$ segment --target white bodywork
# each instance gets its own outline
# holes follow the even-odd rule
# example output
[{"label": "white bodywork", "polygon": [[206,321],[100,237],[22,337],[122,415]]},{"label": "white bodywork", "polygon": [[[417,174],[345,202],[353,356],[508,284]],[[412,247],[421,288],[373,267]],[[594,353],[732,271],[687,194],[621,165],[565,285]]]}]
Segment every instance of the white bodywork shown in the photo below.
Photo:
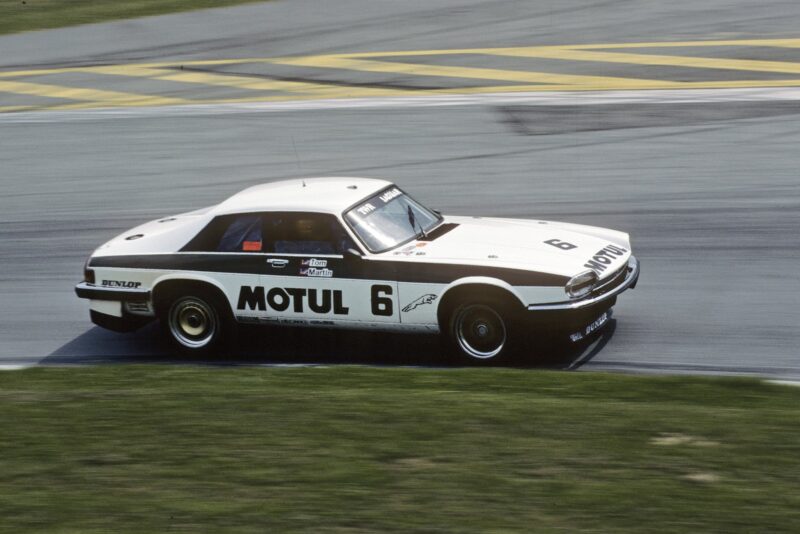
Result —
[{"label": "white bodywork", "polygon": [[[201,256],[213,262],[215,252],[181,252],[182,248],[216,217],[228,214],[279,211],[317,212],[335,215],[355,244],[360,242],[342,215],[355,204],[393,184],[380,180],[357,178],[326,178],[278,182],[249,188],[213,207],[153,221],[132,229],[97,248],[90,260],[96,286],[151,292],[166,280],[195,280],[213,285],[225,294],[237,319],[244,322],[277,322],[317,326],[439,331],[438,305],[449,290],[467,284],[499,287],[514,296],[524,307],[570,301],[563,285],[511,284],[491,274],[498,270],[527,271],[569,279],[592,268],[603,282],[622,270],[631,259],[629,236],[622,232],[594,227],[546,221],[454,216],[444,216],[443,224],[456,226],[436,238],[412,241],[378,255],[359,245],[360,258],[321,254],[301,255],[252,252],[223,253],[228,258],[235,253],[252,262],[255,256],[271,265],[272,260],[304,261],[322,265],[358,262],[361,271],[389,265],[396,269],[412,271],[418,265],[469,272],[445,282],[386,278],[309,277],[280,271],[247,273],[133,266],[102,266],[108,258]],[[153,315],[152,302],[132,304],[105,299],[91,299],[92,310],[120,318],[124,312],[135,315]],[[244,292],[264,287],[268,303],[264,308],[241,305]],[[312,310],[311,296],[317,297],[317,311]],[[332,299],[328,310],[322,305],[325,298]]]}]

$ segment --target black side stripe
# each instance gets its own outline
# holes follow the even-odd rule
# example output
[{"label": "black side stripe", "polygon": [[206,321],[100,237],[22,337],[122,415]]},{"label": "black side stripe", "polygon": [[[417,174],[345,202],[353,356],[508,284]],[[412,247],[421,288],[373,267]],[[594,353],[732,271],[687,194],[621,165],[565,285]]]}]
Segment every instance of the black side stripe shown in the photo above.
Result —
[{"label": "black side stripe", "polygon": [[[512,285],[564,287],[568,277],[526,270],[470,265],[460,265],[397,261],[382,261],[363,259],[333,259],[327,258],[335,273],[334,278],[384,280],[395,280],[399,282],[438,283],[448,283],[464,277],[483,276],[502,280]],[[268,270],[265,255],[229,254],[179,253],[171,254],[96,257],[91,260],[90,267],[166,270],[270,275],[283,276],[300,276],[298,272],[290,269],[280,272]]]}]

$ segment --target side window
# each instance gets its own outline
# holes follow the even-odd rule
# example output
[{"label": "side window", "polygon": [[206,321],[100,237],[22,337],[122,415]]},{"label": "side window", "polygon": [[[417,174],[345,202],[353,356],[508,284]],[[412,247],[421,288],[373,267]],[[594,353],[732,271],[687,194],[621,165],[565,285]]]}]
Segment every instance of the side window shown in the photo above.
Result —
[{"label": "side window", "polygon": [[338,221],[334,216],[310,213],[278,213],[265,215],[265,233],[271,237],[271,251],[280,254],[305,254],[309,255],[324,254],[341,254],[348,248],[353,246],[352,242],[347,235]]},{"label": "side window", "polygon": [[217,216],[181,250],[183,251],[239,253],[243,252],[318,255],[327,254],[343,254],[347,249],[356,247],[336,217],[332,215],[313,213],[289,212],[265,212]]},{"label": "side window", "polygon": [[257,215],[248,214],[235,217],[231,221],[225,230],[216,248],[216,252],[263,252],[263,244],[261,217]]}]

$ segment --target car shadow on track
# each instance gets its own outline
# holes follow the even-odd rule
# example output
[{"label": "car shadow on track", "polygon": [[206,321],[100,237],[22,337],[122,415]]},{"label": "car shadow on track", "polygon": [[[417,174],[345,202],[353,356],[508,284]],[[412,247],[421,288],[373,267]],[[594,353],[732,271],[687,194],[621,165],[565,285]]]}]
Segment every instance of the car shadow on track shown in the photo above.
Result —
[{"label": "car shadow on track", "polygon": [[[455,365],[447,358],[440,336],[435,335],[418,335],[321,329],[240,327],[237,349],[232,356],[213,360],[174,356],[170,354],[170,347],[156,324],[151,324],[134,333],[118,334],[95,327],[62,346],[41,361],[43,365],[130,363],[173,363],[227,365],[336,365],[346,364],[388,366],[447,367]],[[524,351],[512,367],[563,369],[576,369],[600,353],[612,337],[617,323],[612,318],[603,330],[590,339],[575,344],[561,343],[549,343]]]}]

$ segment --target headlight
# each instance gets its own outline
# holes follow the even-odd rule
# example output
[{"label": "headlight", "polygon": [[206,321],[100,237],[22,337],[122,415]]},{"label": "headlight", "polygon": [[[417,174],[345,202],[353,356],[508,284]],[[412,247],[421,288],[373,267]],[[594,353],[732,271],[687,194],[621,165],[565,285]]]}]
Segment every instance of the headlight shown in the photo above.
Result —
[{"label": "headlight", "polygon": [[565,288],[566,291],[571,298],[580,298],[590,293],[598,281],[598,276],[593,270],[588,270],[570,279]]}]

